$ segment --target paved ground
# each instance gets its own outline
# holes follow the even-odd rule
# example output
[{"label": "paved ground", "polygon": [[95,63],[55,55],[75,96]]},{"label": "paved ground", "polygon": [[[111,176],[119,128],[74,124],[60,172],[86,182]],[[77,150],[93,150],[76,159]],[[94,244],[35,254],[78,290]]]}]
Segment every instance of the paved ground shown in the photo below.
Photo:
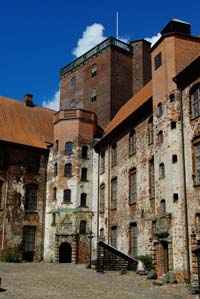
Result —
[{"label": "paved ground", "polygon": [[185,286],[179,284],[177,285],[154,286],[150,281],[147,281],[145,276],[140,276],[133,272],[130,272],[126,275],[122,275],[118,272],[107,272],[103,274],[96,273],[96,271],[91,269],[87,269],[82,265],[63,264],[29,263],[16,264],[0,263],[0,277],[2,277],[2,283],[1,287],[7,291],[3,292],[0,292],[0,298],[28,299],[32,298],[37,299],[66,299],[84,298],[91,299],[141,299],[195,299],[199,296],[189,294]]}]

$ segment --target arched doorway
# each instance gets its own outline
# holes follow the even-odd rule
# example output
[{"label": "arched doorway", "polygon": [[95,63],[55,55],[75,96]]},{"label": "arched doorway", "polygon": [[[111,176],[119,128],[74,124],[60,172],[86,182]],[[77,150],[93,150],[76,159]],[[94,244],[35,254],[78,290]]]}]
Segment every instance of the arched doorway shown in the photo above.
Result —
[{"label": "arched doorway", "polygon": [[59,263],[71,263],[72,250],[71,245],[67,242],[65,242],[61,244],[59,248]]}]

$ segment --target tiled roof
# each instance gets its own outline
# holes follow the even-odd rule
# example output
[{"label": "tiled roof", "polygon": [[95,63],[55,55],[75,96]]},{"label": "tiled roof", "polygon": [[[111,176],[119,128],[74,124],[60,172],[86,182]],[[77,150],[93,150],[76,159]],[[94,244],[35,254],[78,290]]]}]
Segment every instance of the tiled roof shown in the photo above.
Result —
[{"label": "tiled roof", "polygon": [[105,129],[105,133],[104,137],[106,136],[114,129],[119,125],[129,116],[134,112],[141,106],[150,98],[152,97],[152,81],[151,81],[148,83],[136,94],[126,103],[124,104],[115,116],[107,126]]},{"label": "tiled roof", "polygon": [[45,142],[49,143],[53,143],[53,115],[56,111],[36,106],[30,107],[26,107],[23,102],[15,100],[0,96],[0,140],[41,148],[46,148]]}]

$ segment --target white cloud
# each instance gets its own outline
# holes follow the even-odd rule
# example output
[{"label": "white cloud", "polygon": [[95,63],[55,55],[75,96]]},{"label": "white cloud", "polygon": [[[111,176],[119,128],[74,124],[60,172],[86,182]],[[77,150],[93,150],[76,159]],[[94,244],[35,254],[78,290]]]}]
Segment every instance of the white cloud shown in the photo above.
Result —
[{"label": "white cloud", "polygon": [[103,35],[104,29],[103,25],[96,23],[95,23],[90,26],[87,26],[85,31],[83,31],[82,37],[78,40],[77,45],[78,46],[74,49],[72,53],[77,57],[81,56],[83,54],[100,43],[107,38]]},{"label": "white cloud", "polygon": [[45,101],[45,99],[42,103],[42,106],[47,108],[57,110],[58,112],[60,105],[60,89],[57,91],[56,91],[52,99]]},{"label": "white cloud", "polygon": [[159,32],[158,34],[150,38],[145,38],[145,40],[149,41],[151,43],[151,47],[160,39],[161,35]]}]

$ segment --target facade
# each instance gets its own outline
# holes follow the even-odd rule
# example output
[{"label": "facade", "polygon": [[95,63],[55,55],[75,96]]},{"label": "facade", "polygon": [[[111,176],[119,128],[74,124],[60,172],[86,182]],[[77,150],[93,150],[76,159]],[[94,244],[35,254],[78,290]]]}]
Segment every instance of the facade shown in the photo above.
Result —
[{"label": "facade", "polygon": [[192,68],[196,70],[196,77],[190,76],[190,81],[182,94],[173,79],[177,74],[177,83],[180,76],[182,80],[184,74],[185,82],[189,72],[183,71],[200,54],[200,39],[190,35],[190,24],[175,20],[172,20],[162,31],[162,36],[152,49],[151,53],[152,69],[152,80],[125,104],[106,128],[104,136],[96,147],[101,157],[100,181],[99,190],[100,195],[99,202],[100,211],[99,230],[99,236],[120,250],[133,256],[148,254],[152,257],[159,278],[170,270],[175,271],[179,280],[190,279],[190,275],[197,273],[196,262],[191,250],[198,244],[198,219],[199,215],[198,208],[198,131],[199,121],[198,117],[199,89],[199,69],[197,64]]},{"label": "facade", "polygon": [[48,156],[48,152],[47,145],[53,142],[53,110],[46,109],[34,106],[32,102],[32,95],[25,95],[25,103],[2,97],[0,97],[0,104],[1,116],[0,121],[1,125],[0,140],[0,238],[1,258],[3,260],[8,250],[15,250],[25,261],[39,261],[43,260],[44,244],[44,222],[46,198],[46,175]]}]

